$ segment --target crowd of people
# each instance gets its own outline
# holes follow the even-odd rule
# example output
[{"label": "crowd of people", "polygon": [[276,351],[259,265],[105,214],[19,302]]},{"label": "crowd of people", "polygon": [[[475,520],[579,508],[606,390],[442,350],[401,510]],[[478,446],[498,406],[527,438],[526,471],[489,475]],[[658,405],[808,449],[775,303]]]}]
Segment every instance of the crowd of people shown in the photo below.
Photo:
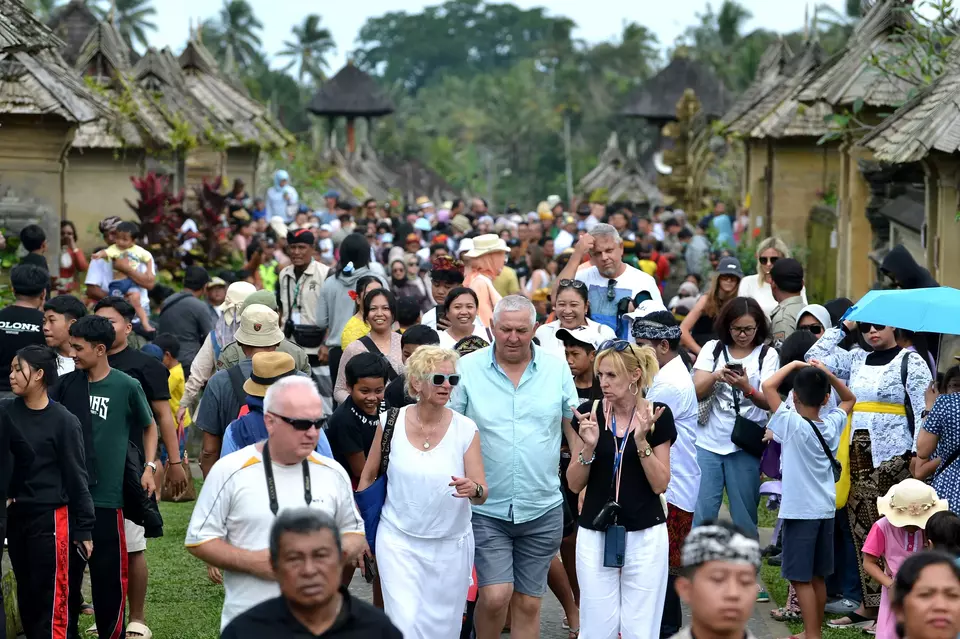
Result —
[{"label": "crowd of people", "polygon": [[[761,553],[780,565],[791,592],[777,618],[803,620],[805,639],[817,639],[825,626],[867,629],[886,639],[905,627],[910,638],[955,637],[960,629],[960,579],[949,554],[960,550],[959,439],[960,368],[939,375],[931,336],[845,318],[850,300],[807,304],[803,267],[777,237],[758,243],[755,275],[747,275],[734,250],[747,230],[720,205],[693,225],[680,210],[584,203],[572,212],[554,195],[526,216],[512,207],[495,217],[482,199],[434,204],[425,198],[400,213],[371,199],[356,207],[329,191],[317,211],[304,205],[282,170],[262,201],[235,186],[224,212],[247,262],[242,270],[213,272],[186,262],[177,291],[157,283],[155,264],[134,223],[108,217],[99,225],[105,245],[86,258],[65,221],[59,274],[49,275],[43,229],[31,225],[20,233],[25,256],[9,275],[16,302],[0,310],[0,454],[4,458],[0,520],[18,585],[19,611],[27,637],[77,636],[79,613],[93,613],[99,637],[148,637],[148,539],[164,534],[157,499],[196,500],[184,544],[225,590],[220,629],[223,637],[300,636],[494,639],[506,628],[518,639],[540,636],[542,600],[549,588],[561,604],[570,639],[743,636],[754,602],[770,600],[758,575]],[[763,477],[780,480],[778,534],[770,548],[759,549],[758,513]],[[883,265],[896,287],[937,286],[900,246]],[[347,588],[357,573],[373,585],[374,607],[354,599]],[[194,495],[187,442],[198,445],[202,488]],[[84,603],[79,585],[89,571],[93,600]],[[691,626],[682,630],[681,599],[691,607]],[[719,523],[725,495],[732,524]],[[186,228],[181,241],[190,242],[200,230]]]}]

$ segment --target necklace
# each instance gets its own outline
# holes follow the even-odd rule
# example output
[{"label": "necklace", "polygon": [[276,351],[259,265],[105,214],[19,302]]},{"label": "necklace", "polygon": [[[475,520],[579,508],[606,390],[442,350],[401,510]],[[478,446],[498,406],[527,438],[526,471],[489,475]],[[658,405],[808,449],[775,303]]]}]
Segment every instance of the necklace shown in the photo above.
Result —
[{"label": "necklace", "polygon": [[[435,432],[437,426],[440,422],[440,420],[434,425],[429,434],[424,433],[424,422],[421,416],[420,411],[420,406],[421,405],[417,404],[416,412],[420,430],[424,438],[423,448],[427,451],[430,447],[429,439]],[[442,421],[442,414],[441,419]]]}]

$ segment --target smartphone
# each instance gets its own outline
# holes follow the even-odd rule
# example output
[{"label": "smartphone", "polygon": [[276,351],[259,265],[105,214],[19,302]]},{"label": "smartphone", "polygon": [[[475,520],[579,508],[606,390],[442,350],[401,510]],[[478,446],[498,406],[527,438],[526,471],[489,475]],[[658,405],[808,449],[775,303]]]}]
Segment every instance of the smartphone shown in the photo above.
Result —
[{"label": "smartphone", "polygon": [[446,311],[442,305],[438,305],[436,314],[438,323],[445,321],[446,317]]},{"label": "smartphone", "polygon": [[367,583],[373,583],[378,575],[375,560],[368,555],[363,555],[364,572],[364,578]]},{"label": "smartphone", "polygon": [[744,375],[745,373],[742,363],[736,362],[726,364],[726,368],[740,375]]}]

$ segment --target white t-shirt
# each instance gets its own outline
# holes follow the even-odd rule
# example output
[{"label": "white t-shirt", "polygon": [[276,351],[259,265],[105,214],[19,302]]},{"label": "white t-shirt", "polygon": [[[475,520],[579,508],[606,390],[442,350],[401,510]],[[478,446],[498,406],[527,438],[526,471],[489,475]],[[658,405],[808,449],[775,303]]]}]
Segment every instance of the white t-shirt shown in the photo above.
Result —
[{"label": "white t-shirt", "polygon": [[[183,234],[190,232],[198,233],[199,231],[197,224],[193,219],[187,218],[180,227],[180,233]],[[192,238],[184,241],[180,246],[183,251],[188,252],[192,250],[198,242],[198,238]]]},{"label": "white t-shirt", "polygon": [[[731,454],[740,449],[731,440],[735,417],[732,388],[729,384],[720,382],[716,386],[708,423],[698,431],[696,445],[700,448],[721,455]],[[765,348],[761,345],[756,347],[746,358],[739,360],[728,358],[726,352],[721,352],[715,368],[720,368],[726,365],[728,361],[739,361],[743,366],[753,388],[759,390],[763,382],[775,373],[779,366],[779,355],[773,347],[767,347],[764,362],[760,363],[760,352]],[[763,425],[767,420],[768,415],[767,411],[758,407],[748,398],[744,398],[739,392],[740,415]],[[714,371],[714,350],[718,340],[711,340],[703,346],[693,368],[708,372]]]},{"label": "white t-shirt", "polygon": [[[539,327],[536,331],[535,336],[539,341],[541,347],[554,353],[558,354],[561,358],[565,358],[565,354],[563,342],[555,336],[560,327],[560,320],[554,320]],[[598,331],[603,341],[617,339],[613,329],[586,317],[586,325]]]},{"label": "white t-shirt", "polygon": [[[421,324],[437,330],[437,312],[440,306],[438,305],[423,313],[421,320]],[[475,327],[480,330],[484,330],[484,325],[480,319],[476,316],[474,323]],[[482,336],[487,339],[485,332]]]},{"label": "white t-shirt", "polygon": [[[190,548],[220,538],[238,549],[258,551],[269,548],[270,530],[275,518],[271,511],[261,452],[254,444],[221,458],[212,468],[204,483],[192,514],[184,544]],[[312,500],[310,507],[323,511],[336,521],[342,534],[363,534],[363,523],[354,501],[351,481],[345,470],[336,461],[313,452],[308,459],[310,471]],[[221,630],[239,614],[266,600],[280,595],[279,586],[245,573],[223,571],[225,597],[221,618]],[[272,463],[279,509],[306,507],[301,464],[285,466]]]},{"label": "white t-shirt", "polygon": [[575,241],[575,237],[565,229],[561,229],[554,240],[554,254],[559,255],[565,250],[572,247]]},{"label": "white t-shirt", "polygon": [[670,448],[670,479],[666,493],[666,498],[669,503],[687,512],[694,512],[699,491],[701,472],[699,467],[695,448],[700,428],[698,424],[698,403],[692,377],[680,357],[676,357],[659,370],[647,395],[648,400],[666,404],[673,414],[678,439]]},{"label": "white t-shirt", "polygon": [[[836,491],[831,464],[810,424],[803,417],[783,403],[770,419],[767,425],[781,443],[782,493],[779,516],[784,519],[827,519],[835,516],[836,502]],[[819,428],[827,445],[835,456],[839,445],[840,437],[847,420],[847,414],[839,407],[826,412],[821,411],[822,422],[814,422]]]},{"label": "white t-shirt", "polygon": [[[773,310],[778,306],[778,302],[773,298],[771,285],[761,280],[759,275],[755,274],[743,278],[740,283],[738,292],[738,296],[743,297],[749,297],[755,299],[761,307],[765,314],[769,317]],[[807,305],[805,286],[800,293],[803,300],[803,304]]]},{"label": "white t-shirt", "polygon": [[65,357],[57,352],[57,367],[58,377],[74,371],[75,369],[75,362],[73,358]]},{"label": "white t-shirt", "polygon": [[575,278],[587,284],[591,316],[596,321],[617,331],[617,303],[623,298],[634,299],[640,292],[647,292],[652,300],[662,305],[662,297],[655,279],[646,273],[630,265],[624,265],[626,270],[618,277],[614,278],[615,286],[612,300],[608,294],[608,283],[612,280],[601,275],[598,269],[594,266],[578,271]]},{"label": "white t-shirt", "polygon": [[[113,274],[114,270],[110,261],[102,259],[92,259],[89,265],[85,281],[85,285],[94,285],[99,287],[106,293],[109,289],[109,285],[114,279]],[[139,287],[141,305],[148,315],[150,311],[149,291],[143,287]],[[149,272],[155,275],[156,271],[155,261],[152,257],[148,265],[143,263],[139,265],[137,272],[144,273]]]},{"label": "white t-shirt", "polygon": [[[475,317],[473,335],[479,337],[490,343],[493,341],[492,332],[487,330]],[[459,340],[455,340],[453,336],[450,335],[444,330],[438,332],[440,341],[439,346],[446,349],[453,349]]]}]

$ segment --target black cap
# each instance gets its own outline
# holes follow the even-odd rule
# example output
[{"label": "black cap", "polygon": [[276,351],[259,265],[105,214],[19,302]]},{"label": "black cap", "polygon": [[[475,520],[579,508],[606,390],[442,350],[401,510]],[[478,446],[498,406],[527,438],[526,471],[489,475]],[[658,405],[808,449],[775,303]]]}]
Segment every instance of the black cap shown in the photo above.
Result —
[{"label": "black cap", "polygon": [[307,229],[299,229],[297,230],[289,231],[287,235],[287,245],[300,244],[306,244],[313,246],[315,242],[315,237],[311,230]]},{"label": "black cap", "polygon": [[803,288],[803,283],[804,275],[802,266],[797,260],[790,258],[781,258],[774,263],[770,274],[772,280],[781,291],[792,293],[800,293]]},{"label": "black cap", "polygon": [[184,287],[192,290],[199,291],[210,281],[210,277],[205,268],[196,265],[187,267],[184,276]]},{"label": "black cap", "polygon": [[576,211],[577,215],[586,216],[590,214],[591,210],[590,204],[586,202],[582,202],[584,203],[579,204]]}]

